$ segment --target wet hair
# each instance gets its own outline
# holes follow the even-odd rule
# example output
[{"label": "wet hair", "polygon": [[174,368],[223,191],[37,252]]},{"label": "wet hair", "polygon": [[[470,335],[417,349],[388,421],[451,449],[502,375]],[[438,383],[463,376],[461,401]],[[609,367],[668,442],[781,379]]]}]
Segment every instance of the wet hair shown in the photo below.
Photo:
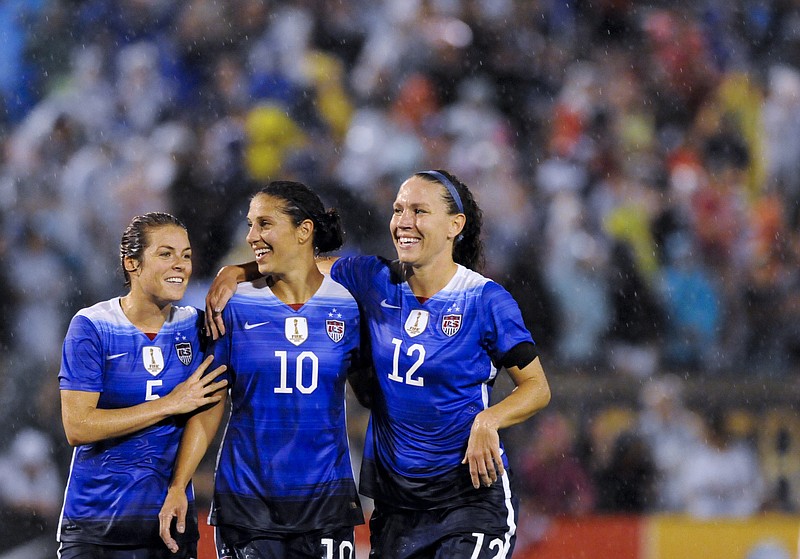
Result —
[{"label": "wet hair", "polygon": [[130,273],[125,268],[125,258],[130,258],[140,263],[143,259],[144,252],[150,243],[149,233],[154,229],[165,226],[174,225],[186,230],[186,226],[176,216],[163,212],[150,212],[133,218],[123,233],[120,244],[120,261],[124,278],[124,286],[131,287]]},{"label": "wet hair", "polygon": [[306,219],[311,219],[314,224],[313,245],[316,253],[326,253],[340,248],[343,243],[343,234],[340,215],[335,208],[325,209],[320,197],[302,182],[280,180],[271,182],[256,193],[253,197],[263,194],[277,198],[284,202],[283,212],[290,217],[296,227]]},{"label": "wet hair", "polygon": [[453,254],[454,261],[472,270],[479,271],[483,269],[484,263],[483,244],[481,238],[481,232],[483,220],[482,212],[468,187],[455,176],[446,171],[438,169],[436,170],[419,172],[414,175],[427,181],[438,183],[444,187],[443,197],[448,207],[449,214],[463,213],[466,218],[464,227],[461,233],[454,241]]}]

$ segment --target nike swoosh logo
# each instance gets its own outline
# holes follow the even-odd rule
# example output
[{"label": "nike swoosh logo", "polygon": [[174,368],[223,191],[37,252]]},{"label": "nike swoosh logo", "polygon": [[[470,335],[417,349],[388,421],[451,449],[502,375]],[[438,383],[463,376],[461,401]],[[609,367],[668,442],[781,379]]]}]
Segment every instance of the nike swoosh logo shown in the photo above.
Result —
[{"label": "nike swoosh logo", "polygon": [[252,324],[248,322],[245,322],[244,327],[245,330],[249,330],[269,323],[271,321],[267,321],[263,322],[255,323]]},{"label": "nike swoosh logo", "polygon": [[113,360],[121,357],[128,354],[126,353],[128,352],[122,352],[124,353],[120,353],[106,356],[106,360]]},{"label": "nike swoosh logo", "polygon": [[386,299],[383,299],[380,303],[381,307],[392,309],[400,309],[401,307],[389,304]]}]

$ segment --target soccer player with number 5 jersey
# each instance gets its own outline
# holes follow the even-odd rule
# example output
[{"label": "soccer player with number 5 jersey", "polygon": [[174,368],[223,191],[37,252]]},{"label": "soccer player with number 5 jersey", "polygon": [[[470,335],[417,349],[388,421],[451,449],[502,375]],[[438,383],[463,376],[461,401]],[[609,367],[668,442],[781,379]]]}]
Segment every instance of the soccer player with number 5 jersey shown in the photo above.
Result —
[{"label": "soccer player with number 5 jersey", "polygon": [[177,556],[170,553],[159,538],[158,512],[165,496],[181,436],[189,414],[199,408],[220,401],[226,382],[215,380],[225,367],[208,372],[212,358],[204,358],[203,315],[197,309],[173,305],[184,296],[192,270],[191,249],[185,226],[172,215],[156,212],[134,217],[121,238],[120,257],[128,293],[79,311],[72,319],[64,343],[60,379],[63,424],[68,441],[75,446],[58,534],[60,559],[141,559],[195,559],[198,533],[191,485],[184,486],[184,498],[190,504],[186,530],[178,536],[183,550]]}]

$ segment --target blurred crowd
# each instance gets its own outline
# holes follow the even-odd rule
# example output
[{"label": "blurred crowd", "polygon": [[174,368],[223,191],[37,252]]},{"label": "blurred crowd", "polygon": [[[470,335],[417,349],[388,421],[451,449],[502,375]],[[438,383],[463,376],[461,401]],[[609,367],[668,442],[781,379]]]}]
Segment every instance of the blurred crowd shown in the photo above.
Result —
[{"label": "blurred crowd", "polygon": [[700,520],[751,518],[761,513],[797,513],[800,508],[800,418],[791,406],[775,406],[757,410],[740,404],[710,405],[688,399],[683,379],[669,372],[643,382],[636,402],[612,402],[576,410],[562,406],[542,412],[513,435],[517,453],[511,456],[516,477],[523,492],[523,516],[532,528],[523,532],[523,542],[533,545],[543,538],[554,516],[579,517],[592,514],[682,514]]},{"label": "blurred crowd", "polygon": [[[70,456],[60,429],[56,377],[66,323],[78,308],[120,293],[118,238],[132,216],[153,209],[172,211],[188,224],[195,254],[195,305],[221,263],[250,259],[243,241],[247,195],[272,178],[292,178],[309,184],[343,214],[347,251],[393,255],[386,232],[392,198],[401,180],[415,170],[446,167],[470,186],[484,211],[487,274],[516,295],[553,379],[571,371],[592,371],[595,380],[622,375],[645,385],[666,375],[792,378],[800,363],[800,5],[794,1],[473,0],[9,0],[0,4],[0,142],[0,308],[0,345],[4,352],[0,415],[8,426],[0,446],[13,453],[15,437],[31,426],[47,436],[63,475]],[[555,415],[531,424],[546,434],[523,446],[528,490],[534,494],[549,452],[564,459],[566,444],[577,454],[573,484],[583,489],[573,505],[583,510],[615,510],[621,501],[640,501],[645,509],[716,513],[715,506],[658,493],[654,483],[669,484],[657,447],[659,420],[644,415],[603,451],[590,440],[591,425]],[[696,472],[707,472],[728,443],[717,432],[725,411],[707,409],[693,433],[676,433],[672,445],[703,443]],[[619,496],[596,491],[597,477],[619,481]],[[735,450],[744,476],[765,465]],[[747,503],[731,503],[729,512],[753,512],[755,496]],[[649,481],[635,490],[620,475]],[[567,442],[571,435],[588,440],[584,450]],[[704,483],[688,476],[683,489]]]}]

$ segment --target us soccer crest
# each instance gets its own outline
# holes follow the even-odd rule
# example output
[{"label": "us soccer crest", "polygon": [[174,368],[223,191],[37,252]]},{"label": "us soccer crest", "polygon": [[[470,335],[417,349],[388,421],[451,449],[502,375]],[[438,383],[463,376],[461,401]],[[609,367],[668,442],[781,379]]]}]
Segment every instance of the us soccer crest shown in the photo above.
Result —
[{"label": "us soccer crest", "polygon": [[308,337],[308,328],[306,318],[297,316],[299,317],[294,317],[286,318],[285,323],[285,336],[288,341],[297,346],[303,343]]},{"label": "us soccer crest", "polygon": [[442,329],[443,333],[449,337],[451,337],[457,333],[460,329],[462,321],[462,314],[448,314],[443,316],[442,321]]},{"label": "us soccer crest", "polygon": [[326,322],[326,332],[329,337],[333,342],[337,342],[341,341],[344,335],[345,329],[345,325],[344,321],[328,319]]},{"label": "us soccer crest", "polygon": [[187,342],[181,342],[175,344],[175,348],[177,355],[179,359],[184,365],[188,366],[192,361],[193,356],[191,343]]},{"label": "us soccer crest", "polygon": [[160,347],[154,346],[148,346],[143,348],[142,358],[145,369],[152,375],[155,376],[159,374],[164,368],[164,358]]},{"label": "us soccer crest", "polygon": [[422,333],[427,326],[429,319],[429,315],[428,311],[422,310],[414,310],[410,312],[405,324],[405,330],[410,337],[415,337]]}]

